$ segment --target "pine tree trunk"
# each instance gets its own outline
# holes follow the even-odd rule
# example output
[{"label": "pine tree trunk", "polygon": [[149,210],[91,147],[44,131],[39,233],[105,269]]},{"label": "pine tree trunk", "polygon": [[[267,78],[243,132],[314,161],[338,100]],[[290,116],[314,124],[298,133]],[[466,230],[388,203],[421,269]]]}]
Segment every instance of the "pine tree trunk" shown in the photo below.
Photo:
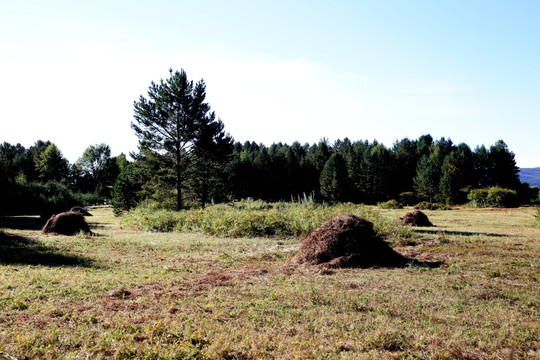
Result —
[{"label": "pine tree trunk", "polygon": [[177,203],[176,210],[179,211],[182,209],[182,193],[180,175],[181,175],[179,169],[177,169]]},{"label": "pine tree trunk", "polygon": [[203,186],[201,196],[201,207],[204,209],[206,205],[207,201],[207,196],[208,198],[207,191],[207,187],[206,182],[203,182]]},{"label": "pine tree trunk", "polygon": [[176,206],[176,210],[179,211],[182,209],[182,182],[181,178],[182,174],[180,163],[181,165],[181,152],[179,144],[178,143],[176,150],[176,187],[177,193],[176,198],[177,202]]}]

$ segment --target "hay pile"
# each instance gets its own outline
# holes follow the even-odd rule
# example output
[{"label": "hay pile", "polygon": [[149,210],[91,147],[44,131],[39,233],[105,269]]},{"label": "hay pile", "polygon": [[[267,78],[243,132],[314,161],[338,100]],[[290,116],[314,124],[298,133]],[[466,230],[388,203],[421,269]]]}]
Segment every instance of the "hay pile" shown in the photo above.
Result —
[{"label": "hay pile", "polygon": [[78,206],[74,206],[76,207],[71,208],[69,212],[77,212],[83,215],[84,216],[94,216],[91,214],[86,210],[82,207]]},{"label": "hay pile", "polygon": [[429,220],[427,216],[422,212],[418,210],[413,210],[403,215],[399,220],[402,225],[409,225],[423,227],[430,227],[434,226]]},{"label": "hay pile", "polygon": [[343,215],[335,218],[325,223],[315,230],[302,241],[298,252],[292,260],[292,264],[318,265],[333,268],[356,267],[364,268],[369,267],[399,267],[415,261],[406,258],[392,249],[385,241],[376,234],[370,221],[355,215]]},{"label": "hay pile", "polygon": [[51,234],[73,235],[78,233],[82,231],[91,235],[91,231],[82,214],[78,212],[64,212],[56,215],[52,215],[48,220],[42,230],[44,233]]}]

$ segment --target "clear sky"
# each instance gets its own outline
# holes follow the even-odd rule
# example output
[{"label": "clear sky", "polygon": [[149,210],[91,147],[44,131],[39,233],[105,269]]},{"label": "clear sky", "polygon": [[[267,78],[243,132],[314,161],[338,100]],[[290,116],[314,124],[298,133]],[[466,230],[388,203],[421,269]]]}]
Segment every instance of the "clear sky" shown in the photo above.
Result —
[{"label": "clear sky", "polygon": [[184,69],[191,80],[204,79],[207,85],[207,100],[236,141],[314,143],[322,138],[379,141],[390,147],[395,141],[406,137],[417,139],[421,134],[450,138],[456,143],[465,142],[473,148],[482,144],[489,146],[502,138],[514,153],[519,167],[539,167],[540,161],[540,0],[499,1],[495,0],[391,0],[319,1],[315,0],[215,1],[134,0],[130,1],[28,0],[22,1],[0,0],[0,140],[30,146],[38,139],[53,141],[71,162],[75,162],[89,145],[107,143],[115,155],[137,150],[137,139],[130,127],[133,116],[133,102],[146,93],[150,83],[167,77],[169,68]]}]

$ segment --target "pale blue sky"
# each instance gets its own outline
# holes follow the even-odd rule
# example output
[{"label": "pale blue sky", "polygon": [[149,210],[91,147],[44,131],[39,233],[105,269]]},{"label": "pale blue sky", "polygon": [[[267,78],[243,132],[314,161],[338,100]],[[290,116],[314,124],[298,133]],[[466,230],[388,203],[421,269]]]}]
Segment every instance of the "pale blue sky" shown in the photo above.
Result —
[{"label": "pale blue sky", "polygon": [[133,101],[146,92],[151,82],[168,76],[168,68],[184,69],[192,80],[204,79],[207,85],[207,99],[234,138],[265,143],[298,141],[313,143],[324,137],[334,140],[348,137],[352,140],[376,139],[388,146],[405,137],[416,139],[422,134],[450,138],[456,143],[465,142],[473,148],[481,144],[489,146],[501,138],[510,146],[520,167],[540,167],[540,1],[443,1],[168,1],[164,0],[142,1],[12,1],[0,0],[0,140],[31,146],[37,139],[52,140],[73,163],[89,145],[105,142],[110,145],[114,154],[136,150],[137,140],[129,125],[133,117]]}]

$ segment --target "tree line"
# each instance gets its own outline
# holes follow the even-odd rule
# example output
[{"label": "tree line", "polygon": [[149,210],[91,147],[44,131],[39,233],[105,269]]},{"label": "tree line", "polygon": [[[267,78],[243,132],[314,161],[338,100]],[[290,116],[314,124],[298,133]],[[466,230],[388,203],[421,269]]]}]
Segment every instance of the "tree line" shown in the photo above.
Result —
[{"label": "tree line", "polygon": [[440,202],[448,204],[464,203],[471,189],[498,186],[518,191],[526,199],[529,195],[529,187],[519,181],[518,171],[513,154],[502,140],[488,148],[480,146],[473,150],[464,143],[456,145],[449,139],[434,140],[430,135],[423,135],[418,140],[403,139],[394,143],[390,149],[377,142],[340,140],[332,144],[324,139],[314,145],[295,143],[291,145],[278,143],[268,147],[253,143],[235,144],[231,160],[224,167],[231,193],[237,198],[249,196],[270,200],[287,200],[302,197],[307,194],[323,201],[340,202],[346,201],[371,204],[392,199],[411,205],[418,201]]},{"label": "tree line", "polygon": [[148,199],[164,207],[178,210],[187,207],[203,207],[212,202],[220,202],[251,197],[271,201],[309,198],[316,201],[365,203],[370,204],[395,199],[407,205],[422,201],[458,204],[466,202],[469,190],[496,186],[517,191],[521,202],[529,201],[537,191],[520,182],[513,153],[501,139],[488,148],[483,145],[472,149],[465,143],[455,144],[447,138],[434,139],[429,135],[424,135],[415,140],[404,138],[387,147],[376,141],[352,141],[347,138],[330,143],[326,138],[315,144],[291,144],[275,143],[269,146],[253,142],[235,143],[206,101],[206,85],[202,79],[196,83],[189,80],[184,70],[171,71],[169,78],[151,84],[146,95],[134,102],[134,120],[131,127],[139,139],[138,151],[131,154],[131,161],[123,154],[112,158],[108,144],[101,144],[89,146],[75,164],[69,164],[55,144],[48,141],[38,141],[31,148],[5,143],[0,146],[0,189],[2,197],[1,212],[54,211],[70,203],[88,205],[110,201],[117,211],[127,210]]},{"label": "tree line", "polygon": [[86,205],[101,204],[108,201],[112,198],[112,188],[118,176],[128,164],[128,160],[124,154],[113,157],[109,146],[105,144],[100,144],[89,146],[74,164],[70,164],[57,146],[49,141],[37,140],[33,146],[26,148],[20,144],[13,145],[6,142],[0,144],[0,214],[12,214],[35,213],[45,216],[55,212],[63,211],[75,205]]}]

